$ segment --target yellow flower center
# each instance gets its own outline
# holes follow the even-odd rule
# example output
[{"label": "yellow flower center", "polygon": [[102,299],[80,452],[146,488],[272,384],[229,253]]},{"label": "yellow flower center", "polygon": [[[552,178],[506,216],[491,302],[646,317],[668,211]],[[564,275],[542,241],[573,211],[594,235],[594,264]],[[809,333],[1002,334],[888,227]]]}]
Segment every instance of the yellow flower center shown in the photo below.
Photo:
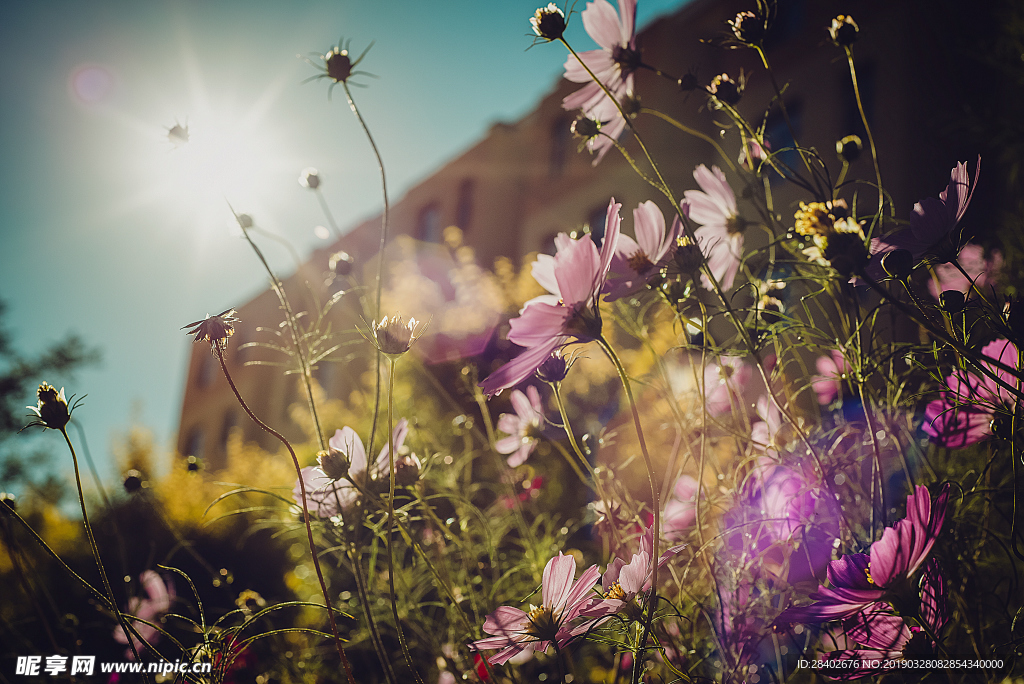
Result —
[{"label": "yellow flower center", "polygon": [[622,588],[619,582],[616,580],[605,594],[605,598],[624,600],[626,597],[626,592]]}]

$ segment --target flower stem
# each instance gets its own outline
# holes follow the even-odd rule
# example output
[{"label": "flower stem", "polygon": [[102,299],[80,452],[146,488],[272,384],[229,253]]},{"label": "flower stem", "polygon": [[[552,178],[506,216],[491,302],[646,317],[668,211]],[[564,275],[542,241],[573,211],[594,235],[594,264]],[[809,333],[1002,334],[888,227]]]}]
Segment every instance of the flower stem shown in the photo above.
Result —
[{"label": "flower stem", "polygon": [[[130,649],[136,661],[140,661],[139,654],[132,639],[129,635],[127,624],[123,614],[119,608],[106,573],[89,519],[82,486],[77,455],[65,427],[58,429],[64,438],[72,456],[79,500],[83,517],[83,521],[87,536],[102,582],[112,609],[116,616],[118,621],[128,640]],[[144,680],[149,681],[148,677],[144,676]]]},{"label": "flower stem", "polygon": [[407,664],[419,684],[424,684],[412,660],[402,626],[397,604],[394,577],[394,551],[392,538],[394,523],[394,502],[396,487],[396,457],[394,438],[394,383],[396,362],[394,358],[389,357],[389,379],[387,412],[388,416],[388,431],[389,449],[388,453],[389,469],[389,491],[387,513],[387,532],[385,538],[387,548],[388,564],[389,598],[399,641]]},{"label": "flower stem", "polygon": [[231,377],[224,359],[223,350],[214,343],[213,348],[221,367],[223,373],[239,404],[254,423],[280,441],[287,449],[291,457],[297,476],[300,489],[301,505],[308,543],[314,566],[325,602],[334,641],[348,680],[351,684],[355,684],[351,665],[341,644],[341,640],[338,633],[334,610],[326,585],[313,538],[307,501],[307,493],[299,462],[292,446],[285,437],[258,418],[251,410],[240,394]]},{"label": "flower stem", "polygon": [[[354,100],[347,82],[342,83],[349,106],[360,125],[370,145],[377,162],[381,184],[383,204],[378,269],[376,277],[375,309],[371,318],[375,320],[381,316],[383,282],[382,278],[389,224],[389,201],[385,168],[381,155],[370,130]],[[370,435],[368,440],[368,453],[374,453],[374,444],[380,409],[382,354],[377,350],[375,359],[376,375],[374,408]]]},{"label": "flower stem", "polygon": [[850,70],[852,84],[859,114],[867,136],[872,159],[878,192],[878,206],[877,213],[870,226],[866,237],[870,240],[876,226],[880,223],[884,206],[884,196],[877,151],[870,125],[869,125],[864,108],[851,47],[845,46],[846,53]]},{"label": "flower stem", "polygon": [[654,467],[647,448],[638,411],[631,388],[628,376],[614,350],[602,335],[597,341],[615,367],[629,402],[640,447],[648,474],[653,506],[652,557],[651,589],[646,602],[648,608],[638,654],[634,661],[633,672],[633,683],[637,683],[643,670],[643,653],[652,624],[657,605],[657,593],[658,581],[661,512],[660,495],[655,480]]}]

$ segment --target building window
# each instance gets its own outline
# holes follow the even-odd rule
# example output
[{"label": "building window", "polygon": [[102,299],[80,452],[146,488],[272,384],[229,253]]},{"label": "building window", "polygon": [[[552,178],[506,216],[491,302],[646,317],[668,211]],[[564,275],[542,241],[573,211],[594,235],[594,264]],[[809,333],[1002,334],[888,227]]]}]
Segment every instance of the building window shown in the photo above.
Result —
[{"label": "building window", "polygon": [[553,123],[550,130],[549,175],[553,178],[561,176],[565,168],[571,136],[571,120],[566,117],[559,117]]},{"label": "building window", "polygon": [[462,181],[459,187],[456,210],[456,225],[464,232],[470,229],[473,210],[473,206],[475,183],[472,179],[467,178]]},{"label": "building window", "polygon": [[442,236],[442,225],[440,210],[436,203],[432,203],[421,210],[418,218],[416,235],[417,239],[421,240],[425,242],[440,243]]},{"label": "building window", "polygon": [[183,456],[193,456],[198,459],[203,458],[203,448],[204,434],[202,429],[198,427],[194,427],[189,431],[185,442],[185,446]]},{"label": "building window", "polygon": [[238,418],[237,414],[234,410],[230,409],[224,414],[222,425],[220,443],[221,441],[221,446],[225,451],[232,432],[238,425]]},{"label": "building window", "polygon": [[201,357],[197,364],[195,378],[195,383],[198,388],[204,388],[210,384],[214,374],[214,358],[212,354],[208,353],[204,353],[205,347],[201,349],[197,348],[197,352]]}]

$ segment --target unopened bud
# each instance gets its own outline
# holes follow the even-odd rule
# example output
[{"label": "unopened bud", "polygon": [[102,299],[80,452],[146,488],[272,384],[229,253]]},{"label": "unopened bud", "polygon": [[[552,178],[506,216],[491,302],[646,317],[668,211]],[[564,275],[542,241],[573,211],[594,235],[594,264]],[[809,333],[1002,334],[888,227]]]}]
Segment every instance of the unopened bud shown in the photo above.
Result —
[{"label": "unopened bud", "polygon": [[863,149],[863,144],[858,135],[849,135],[836,142],[836,151],[841,161],[848,163],[852,163],[858,159]]},{"label": "unopened bud", "polygon": [[948,313],[959,313],[963,309],[965,302],[965,297],[964,293],[958,290],[946,290],[941,293],[939,297],[939,304],[941,309]]},{"label": "unopened bud", "polygon": [[124,474],[123,487],[128,494],[133,494],[139,491],[143,485],[143,475],[139,470],[131,469]]},{"label": "unopened bud", "polygon": [[396,477],[396,485],[400,487],[409,487],[415,484],[419,480],[421,469],[421,463],[414,453],[398,457],[395,463]]},{"label": "unopened bud", "polygon": [[548,41],[557,40],[562,37],[566,27],[566,22],[564,14],[554,3],[549,3],[546,7],[538,8],[530,20],[531,25],[536,35],[541,38]]},{"label": "unopened bud", "polygon": [[850,15],[839,15],[831,21],[832,23],[828,30],[832,40],[837,46],[843,47],[847,47],[851,45],[858,39],[859,33],[859,27]]},{"label": "unopened bud", "polygon": [[913,255],[907,249],[896,249],[885,254],[882,258],[881,263],[882,267],[886,274],[892,278],[903,280],[907,279],[911,274],[913,266]]},{"label": "unopened bud", "polygon": [[337,449],[331,448],[326,451],[320,451],[318,454],[318,463],[320,468],[329,479],[336,480],[340,480],[346,477],[350,468],[350,461],[347,454]]}]

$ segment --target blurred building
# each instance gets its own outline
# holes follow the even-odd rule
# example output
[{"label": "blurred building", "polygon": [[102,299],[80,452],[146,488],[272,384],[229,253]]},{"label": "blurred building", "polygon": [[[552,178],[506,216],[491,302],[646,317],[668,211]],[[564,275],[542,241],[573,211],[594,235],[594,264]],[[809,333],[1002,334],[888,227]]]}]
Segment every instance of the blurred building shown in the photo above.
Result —
[{"label": "blurred building", "polygon": [[[905,218],[916,199],[934,195],[945,186],[953,160],[970,158],[954,146],[935,145],[942,123],[936,114],[956,106],[954,91],[939,86],[947,57],[929,22],[939,21],[923,1],[856,0],[841,5],[831,0],[780,0],[765,50],[784,94],[793,130],[803,145],[813,147],[834,179],[841,168],[834,145],[844,135],[863,132],[843,51],[830,43],[825,29],[837,13],[853,13],[861,28],[861,37],[854,47],[862,97],[880,154],[882,178],[900,217]],[[580,86],[561,79],[528,115],[515,122],[494,124],[483,139],[410,190],[391,207],[389,260],[410,247],[401,235],[419,241],[413,251],[443,263],[445,227],[456,225],[484,268],[504,255],[520,266],[531,252],[552,252],[556,233],[588,227],[600,234],[610,196],[623,203],[624,231],[632,232],[631,208],[652,198],[668,213],[670,208],[613,149],[597,167],[569,132],[575,114],[562,110],[561,99]],[[740,0],[694,0],[675,13],[652,22],[637,38],[645,61],[678,79],[695,79],[699,89],[686,92],[673,80],[643,69],[637,73],[636,88],[643,107],[663,111],[686,126],[715,136],[734,159],[739,155],[739,138],[724,114],[709,109],[701,89],[718,73],[747,79],[739,109],[755,125],[763,125],[774,150],[782,150],[794,140],[776,105],[765,120],[763,111],[774,96],[772,84],[754,50],[717,47],[713,40],[726,36],[726,20],[754,4]],[[242,322],[227,351],[233,378],[257,415],[291,437],[302,437],[289,408],[304,405],[304,394],[293,375],[284,375],[280,367],[244,364],[276,360],[261,349],[238,349],[244,344],[287,334],[276,295],[269,289],[238,309]],[[270,449],[277,446],[245,417],[222,378],[214,358],[203,345],[193,346],[178,434],[178,452],[203,457],[211,469],[224,465],[226,441],[234,430]],[[356,225],[334,244],[318,251],[284,285],[298,310],[312,311],[345,285],[345,272],[373,276],[380,239],[380,217]],[[691,172],[700,163],[723,165],[710,145],[642,112],[634,121],[676,195],[695,187]],[[315,374],[326,395],[343,397],[366,364],[320,363]],[[784,183],[773,187],[776,212],[790,222],[797,199],[809,199]],[[874,180],[870,157],[866,150],[848,177]],[[873,186],[861,184],[845,193],[871,205],[876,200]],[[641,152],[628,133],[621,136],[630,155],[639,159]],[[358,320],[350,303],[342,302],[338,319]],[[551,50],[553,60],[564,58],[555,44],[536,48]]]}]

